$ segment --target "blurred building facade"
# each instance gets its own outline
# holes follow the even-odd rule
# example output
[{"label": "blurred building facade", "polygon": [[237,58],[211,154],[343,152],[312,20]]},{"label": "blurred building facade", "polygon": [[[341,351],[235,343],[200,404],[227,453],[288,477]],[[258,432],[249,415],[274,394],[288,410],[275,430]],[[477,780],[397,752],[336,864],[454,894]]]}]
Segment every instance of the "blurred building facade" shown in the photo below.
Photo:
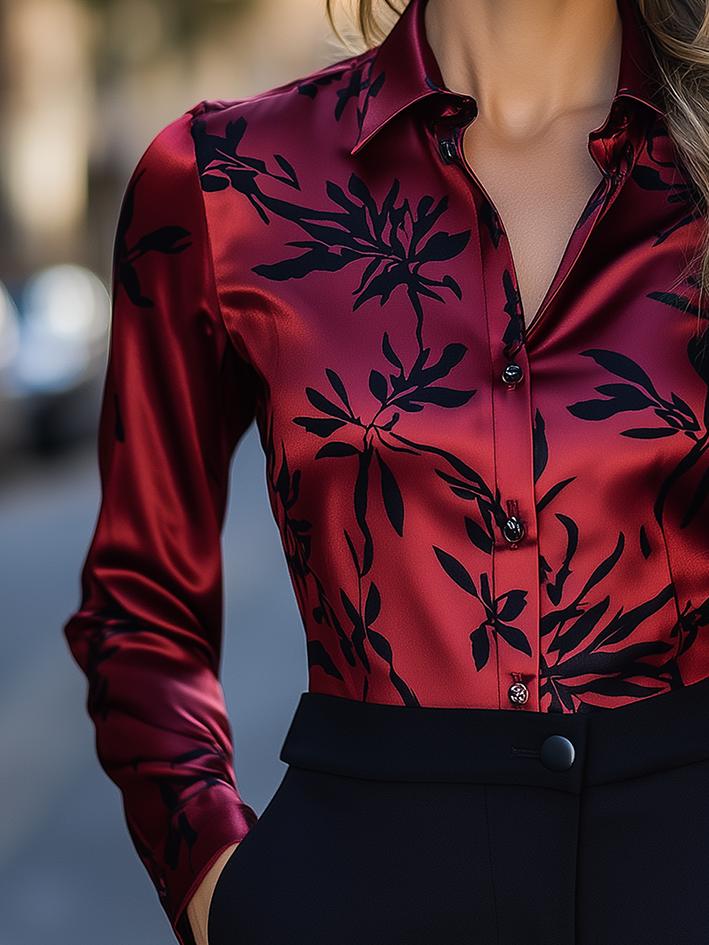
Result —
[{"label": "blurred building facade", "polygon": [[[0,280],[10,283],[23,280],[38,267],[58,262],[81,262],[108,281],[112,239],[120,200],[131,168],[158,129],[202,98],[238,98],[272,87],[352,52],[336,38],[326,18],[324,0],[77,0],[0,0],[0,132],[4,159],[0,164]],[[354,42],[354,33],[345,34],[348,42]]]}]

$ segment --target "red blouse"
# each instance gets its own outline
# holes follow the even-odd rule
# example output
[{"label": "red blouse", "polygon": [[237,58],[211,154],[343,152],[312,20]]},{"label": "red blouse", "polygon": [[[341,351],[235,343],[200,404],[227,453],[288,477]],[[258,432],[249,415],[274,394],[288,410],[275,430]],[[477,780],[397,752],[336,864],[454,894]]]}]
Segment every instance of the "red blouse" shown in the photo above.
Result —
[{"label": "red blouse", "polygon": [[617,91],[606,122],[588,135],[588,148],[603,175],[569,237],[562,259],[531,329],[524,326],[515,270],[503,222],[461,151],[461,132],[476,116],[475,99],[446,89],[424,31],[424,0],[413,0],[381,45],[244,100],[202,100],[158,132],[140,159],[125,192],[115,240],[111,341],[99,435],[102,504],[83,570],[81,607],[65,623],[66,638],[89,683],[88,710],[95,724],[100,763],[122,791],[129,830],[181,944],[192,945],[185,905],[219,852],[250,830],[258,815],[239,795],[219,669],[222,626],[221,533],[232,454],[254,418],[266,459],[269,496],[302,617],[311,690],[380,703],[570,712],[617,707],[709,676],[709,355],[703,352],[695,277],[684,272],[705,223],[668,134],[649,48],[631,0],[619,0],[624,38]]}]

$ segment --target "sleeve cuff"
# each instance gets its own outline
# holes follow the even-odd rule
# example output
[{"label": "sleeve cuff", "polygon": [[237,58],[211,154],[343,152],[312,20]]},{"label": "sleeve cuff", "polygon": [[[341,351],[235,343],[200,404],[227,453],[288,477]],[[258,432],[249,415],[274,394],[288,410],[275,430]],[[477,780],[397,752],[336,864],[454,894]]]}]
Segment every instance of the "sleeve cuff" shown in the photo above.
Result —
[{"label": "sleeve cuff", "polygon": [[242,839],[259,818],[253,808],[243,801],[235,798],[233,789],[225,784],[215,784],[211,790],[205,791],[196,797],[193,805],[183,811],[195,838],[186,856],[182,857],[174,870],[166,866],[164,875],[158,880],[157,889],[161,903],[180,945],[197,945],[187,913],[187,905],[207,872],[224,849]]}]

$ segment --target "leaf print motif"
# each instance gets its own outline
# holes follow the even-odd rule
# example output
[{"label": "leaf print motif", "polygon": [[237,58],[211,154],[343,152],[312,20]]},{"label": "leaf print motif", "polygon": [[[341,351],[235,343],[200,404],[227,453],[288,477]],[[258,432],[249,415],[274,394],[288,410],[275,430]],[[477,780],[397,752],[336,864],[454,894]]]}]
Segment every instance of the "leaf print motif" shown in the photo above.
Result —
[{"label": "leaf print motif", "polygon": [[[164,845],[160,853],[160,863],[174,870],[179,867],[184,850],[189,861],[198,836],[186,812],[195,798],[215,785],[224,783],[224,775],[212,777],[202,774],[206,767],[222,772],[230,771],[231,759],[218,741],[210,738],[207,743],[169,758],[136,755],[126,762],[138,778],[144,778],[146,783],[151,783],[166,812],[166,831]],[[117,643],[118,637],[125,635],[139,636],[145,628],[115,604],[111,603],[96,611],[96,623],[88,638],[87,671],[88,687],[87,706],[93,717],[105,722],[114,708],[122,705],[120,697],[108,699],[108,681],[104,671],[105,664],[123,650]],[[136,842],[136,850],[149,873],[161,898],[165,899],[166,887],[162,871],[154,855],[155,851],[145,845],[135,827],[129,812],[126,823],[129,831]],[[174,769],[175,775],[170,783],[163,774],[169,768]],[[190,767],[191,763],[205,758],[203,765]]]},{"label": "leaf print motif", "polygon": [[295,189],[301,189],[294,167],[281,155],[275,155],[274,159],[284,173],[270,171],[263,159],[238,152],[247,127],[247,120],[242,116],[228,122],[224,136],[209,134],[206,120],[195,117],[191,124],[191,129],[202,190],[209,192],[220,191],[231,187],[247,198],[265,222],[270,222],[266,210],[269,199],[261,190],[258,182],[261,177],[274,180]]},{"label": "leaf print motif", "polygon": [[[277,468],[273,429],[273,418],[271,415],[266,433],[262,440],[266,463],[267,482],[274,501],[274,511],[277,503],[277,521],[286,562],[301,613],[306,613],[309,603],[308,583],[312,584],[317,601],[312,612],[316,624],[323,624],[333,630],[341,652],[348,664],[353,667],[356,663],[352,643],[340,621],[335,608],[330,601],[323,582],[313,569],[310,561],[312,524],[308,521],[295,516],[292,512],[298,502],[301,476],[300,470],[290,471],[285,452],[281,444],[281,465]],[[324,652],[324,643],[320,650],[308,651],[309,666],[319,665],[330,675],[336,675],[330,668],[336,665],[331,655]]]},{"label": "leaf print motif", "polygon": [[334,70],[315,77],[311,77],[308,81],[303,81],[296,83],[296,87],[299,93],[313,99],[315,99],[320,89],[328,86],[335,82],[340,80],[347,70],[344,68],[338,70]]},{"label": "leaf print motif", "polygon": [[115,276],[115,288],[122,286],[134,306],[141,308],[152,308],[154,304],[153,300],[146,296],[141,289],[139,271],[136,265],[141,258],[152,252],[167,254],[180,253],[192,245],[189,230],[177,225],[162,226],[141,236],[136,242],[130,245],[127,236],[133,218],[136,186],[145,173],[144,167],[129,182],[118,219],[114,244],[113,261]]},{"label": "leaf print motif", "polygon": [[[697,636],[697,626],[706,622],[709,607],[687,608],[690,612],[677,620],[670,634],[677,642],[674,648],[671,643],[659,641],[630,644],[618,649],[619,643],[636,635],[643,622],[671,601],[678,603],[671,581],[653,597],[624,613],[622,608],[608,619],[610,596],[589,600],[589,591],[603,583],[620,559],[624,546],[624,535],[620,534],[615,548],[594,570],[575,598],[565,605],[562,601],[569,576],[574,572],[573,561],[580,545],[578,525],[571,516],[558,512],[555,516],[566,532],[566,550],[556,572],[544,556],[540,556],[540,584],[556,609],[542,617],[542,639],[552,634],[553,638],[542,658],[543,669],[541,695],[550,699],[549,711],[590,711],[592,704],[585,696],[616,697],[623,700],[642,697],[683,684],[677,660]],[[623,379],[636,383],[653,397],[659,396],[646,372],[625,358],[612,357],[605,361]],[[542,469],[547,457],[543,423],[538,415],[535,420],[535,456],[545,457],[534,469]],[[537,510],[548,504],[575,476],[553,486],[537,504]],[[652,553],[644,524],[639,535],[640,550],[646,560]],[[684,411],[690,409],[678,398],[672,400]],[[556,665],[549,664],[549,654],[558,653]],[[609,391],[614,396],[625,397],[625,392]]]},{"label": "leaf print motif", "polygon": [[650,555],[652,551],[646,529],[644,524],[640,526],[639,535],[639,542],[642,554],[647,559]]},{"label": "leaf print motif", "polygon": [[380,594],[376,584],[372,583],[369,587],[365,604],[365,629],[369,643],[378,656],[389,665],[389,676],[394,686],[399,693],[405,705],[418,705],[419,701],[409,687],[394,669],[393,657],[391,645],[383,634],[371,626],[379,615],[381,604]]},{"label": "leaf print motif", "polygon": [[469,516],[464,516],[464,521],[466,532],[471,543],[482,551],[487,554],[491,554],[494,544],[494,538],[492,534],[491,521],[486,520],[487,530],[482,527],[477,521]]},{"label": "leaf print motif", "polygon": [[360,56],[354,67],[325,67],[321,74],[310,75],[306,80],[295,83],[298,93],[314,101],[322,90],[347,77],[342,87],[336,90],[336,103],[334,111],[335,120],[339,122],[350,103],[355,103],[357,127],[361,131],[365,117],[372,100],[376,98],[385,83],[385,75],[382,73],[372,82],[372,73],[374,65],[374,55],[370,49]]},{"label": "leaf print motif", "polygon": [[378,389],[381,409],[394,405],[406,411],[416,411],[424,408],[420,405],[430,403],[449,408],[461,406],[468,402],[477,390],[458,390],[433,383],[446,377],[462,360],[468,350],[465,345],[458,343],[447,343],[439,360],[427,365],[431,348],[422,348],[408,373],[404,368],[401,361],[393,349],[387,331],[383,335],[382,348],[384,355],[391,365],[398,369],[397,373],[390,372],[387,379],[383,379]]},{"label": "leaf print motif", "polygon": [[665,123],[657,123],[648,129],[646,136],[646,146],[643,153],[648,158],[647,162],[640,160],[634,166],[631,176],[634,182],[643,189],[657,192],[664,191],[668,204],[680,203],[688,206],[687,213],[671,226],[661,231],[655,238],[652,245],[657,246],[664,242],[678,230],[702,216],[703,212],[701,197],[690,175],[679,174],[675,160],[663,161],[656,156],[656,139],[660,139],[660,144],[664,144],[663,140],[669,137]]},{"label": "leaf print motif", "polygon": [[363,451],[359,452],[357,475],[354,488],[354,507],[356,519],[362,533],[364,541],[363,559],[361,567],[361,575],[367,574],[371,568],[373,562],[374,550],[372,534],[367,522],[367,512],[369,488],[369,470],[373,451],[373,447],[370,440]]},{"label": "leaf print motif", "polygon": [[[545,429],[545,422],[538,408],[535,411],[532,434],[533,438],[533,482],[537,483],[547,466],[549,457],[549,451]],[[577,477],[569,477],[553,485],[536,503],[536,514],[540,512],[567,486]],[[539,560],[543,564],[543,556]]]},{"label": "leaf print motif", "polygon": [[651,396],[659,397],[658,393],[647,373],[637,363],[624,354],[604,349],[590,349],[580,354],[592,357],[600,364],[608,370],[632,383],[637,384],[646,389]]},{"label": "leaf print motif", "polygon": [[423,347],[421,335],[423,318],[422,297],[445,301],[439,290],[445,289],[460,299],[463,291],[450,274],[438,280],[427,277],[422,270],[428,264],[451,260],[462,252],[470,239],[470,230],[451,233],[433,228],[448,206],[447,194],[435,202],[432,196],[421,196],[414,212],[408,198],[399,199],[400,181],[395,179],[379,207],[365,182],[353,171],[348,182],[349,195],[336,182],[328,181],[326,187],[328,196],[337,209],[330,211],[316,211],[271,200],[265,201],[283,216],[292,220],[313,238],[287,244],[307,250],[303,254],[277,263],[256,265],[252,271],[269,279],[280,281],[305,277],[316,271],[336,272],[354,263],[367,263],[359,283],[354,290],[353,311],[370,299],[379,298],[382,307],[397,287],[404,287],[417,317],[417,336],[419,347]]},{"label": "leaf print motif", "polygon": [[[165,809],[167,829],[161,860],[171,869],[177,869],[184,852],[188,859],[198,836],[185,811],[197,796],[219,783],[223,784],[224,773],[230,770],[230,759],[222,745],[215,739],[209,738],[208,742],[171,758],[146,756],[135,756],[126,761],[132,768],[136,777],[145,778],[147,784],[151,782]],[[125,635],[140,635],[145,628],[115,604],[109,604],[96,611],[96,623],[88,639],[87,679],[89,684],[87,703],[89,711],[104,723],[117,703],[109,697],[109,682],[104,670],[106,663],[123,651],[116,638]],[[136,847],[151,875],[159,892],[164,891],[162,876],[156,868],[153,856],[140,842]],[[171,782],[159,774],[169,768],[174,768],[177,777]],[[218,777],[207,777],[197,772],[210,768],[223,773]],[[135,833],[130,816],[127,822],[129,830]],[[170,784],[179,784],[178,792]]]},{"label": "leaf print motif", "polygon": [[379,466],[382,496],[387,517],[399,536],[403,538],[404,514],[404,507],[403,496],[393,473],[377,450],[376,455]]},{"label": "leaf print motif", "polygon": [[[709,628],[709,595],[702,603],[695,607],[688,600],[671,632],[671,638],[677,638],[675,659],[686,652],[697,640],[700,629]],[[678,684],[682,683],[679,671],[677,671]]]},{"label": "leaf print motif", "polygon": [[[665,689],[668,677],[667,663],[658,663],[655,659],[672,651],[672,645],[663,641],[631,643],[619,649],[619,644],[636,635],[642,623],[676,599],[671,581],[651,598],[625,612],[622,606],[613,614],[606,616],[611,602],[608,594],[590,601],[590,592],[595,588],[601,589],[604,581],[619,562],[625,546],[624,534],[620,532],[614,549],[597,565],[573,599],[562,605],[561,599],[567,577],[573,571],[571,564],[579,546],[577,523],[569,516],[558,513],[557,517],[567,531],[567,550],[555,580],[546,582],[548,597],[556,605],[555,609],[543,615],[541,622],[541,639],[551,638],[542,649],[542,660],[540,696],[550,698],[549,712],[584,711],[584,694],[639,698]],[[557,655],[556,663],[550,664],[549,657]]]},{"label": "leaf print motif", "polygon": [[375,582],[370,583],[365,596],[363,592],[363,584],[364,566],[360,564],[356,550],[348,532],[345,528],[344,533],[358,578],[358,604],[354,603],[343,589],[339,590],[343,606],[353,626],[351,637],[355,650],[367,674],[372,671],[365,644],[368,643],[373,652],[387,664],[389,679],[405,705],[413,706],[421,704],[415,693],[395,669],[392,648],[386,636],[379,630],[372,626],[380,615],[381,609],[381,595]]},{"label": "leaf print motif", "polygon": [[372,68],[374,61],[373,59],[371,65],[365,65],[366,75],[362,83],[361,88],[365,93],[364,101],[360,102],[358,97],[357,117],[358,125],[361,130],[367,113],[371,105],[372,100],[378,96],[386,80],[384,73],[381,73],[374,81],[371,77]]},{"label": "leaf print motif", "polygon": [[[603,180],[600,180],[592,195],[591,195],[571,233],[569,238],[573,237],[592,215],[600,204],[602,204],[605,198],[605,184]],[[628,160],[632,161],[632,153],[628,155]]]},{"label": "leaf print motif", "polygon": [[[578,530],[575,522],[568,516],[557,512],[557,518],[567,530],[567,549],[565,559],[558,571],[555,580],[550,577],[553,569],[543,553],[539,551],[539,585],[545,587],[549,600],[558,605],[562,595],[564,584],[571,572],[569,564],[578,543]],[[533,481],[537,482],[546,468],[549,457],[549,452],[545,429],[545,422],[538,408],[535,412],[533,428],[533,452],[534,470]],[[576,477],[569,477],[552,485],[540,499],[535,502],[537,516],[548,505],[569,485],[575,481]]]},{"label": "leaf print motif", "polygon": [[[379,613],[381,601],[378,589],[371,583],[363,614],[343,590],[339,590],[341,601],[352,624],[352,630],[349,636],[330,602],[323,583],[313,571],[310,561],[310,523],[294,517],[290,511],[298,502],[300,471],[290,473],[285,452],[281,449],[281,466],[276,472],[272,419],[263,442],[267,463],[268,481],[273,494],[278,500],[282,512],[278,521],[288,568],[291,574],[301,612],[306,613],[306,579],[314,583],[318,602],[312,614],[317,623],[324,623],[335,630],[341,651],[350,666],[355,667],[358,658],[367,674],[372,671],[365,644],[369,644],[374,653],[387,662],[392,683],[406,704],[419,704],[415,694],[395,669],[391,646],[382,632],[372,626]],[[355,487],[355,503],[357,520],[365,533],[365,555],[361,566],[350,536],[345,529],[345,535],[357,572],[361,600],[362,592],[362,579],[371,566],[373,554],[371,535],[366,525],[366,490],[361,485]],[[341,679],[342,675],[331,655],[320,640],[316,645],[307,647],[308,668],[319,666],[331,677]],[[336,379],[334,385],[349,407],[342,382]],[[370,453],[360,455],[362,469],[368,466]]]},{"label": "leaf print motif", "polygon": [[545,590],[550,600],[556,605],[560,603],[564,589],[564,585],[571,572],[570,563],[578,547],[578,527],[575,521],[567,515],[560,513],[556,513],[556,517],[564,527],[567,534],[567,545],[564,559],[556,574],[556,578],[552,581],[547,578],[545,582]]},{"label": "leaf print motif", "polygon": [[502,639],[512,648],[531,657],[532,651],[529,641],[523,631],[509,622],[520,616],[526,606],[527,591],[522,589],[512,589],[493,599],[488,576],[484,571],[480,575],[480,592],[476,586],[472,577],[462,563],[451,554],[434,545],[433,549],[443,570],[459,587],[482,604],[486,618],[470,632],[472,656],[475,666],[478,671],[484,668],[489,658],[490,648],[490,633]]},{"label": "leaf print motif", "polygon": [[693,304],[687,296],[683,296],[678,293],[665,292],[659,291],[648,292],[648,298],[655,299],[680,310],[695,315],[699,314],[699,307]]},{"label": "leaf print motif", "polygon": [[105,721],[108,716],[110,703],[107,697],[108,679],[103,673],[102,664],[119,652],[120,647],[114,642],[118,636],[134,632],[135,628],[132,621],[128,620],[121,609],[113,605],[106,605],[97,612],[98,619],[88,639],[88,654],[87,661],[88,683],[87,705],[90,712],[100,719]]},{"label": "leaf print motif", "polygon": [[349,103],[354,101],[357,105],[356,120],[360,131],[372,99],[376,98],[384,84],[385,78],[383,72],[372,83],[372,72],[375,58],[369,50],[364,58],[355,68],[337,70],[301,83],[297,86],[299,93],[315,99],[320,89],[326,87],[339,80],[348,72],[346,84],[336,92],[336,106],[334,112],[335,121],[339,122]]},{"label": "leaf print motif", "polygon": [[385,83],[385,76],[382,72],[374,81],[372,76],[375,60],[373,55],[369,55],[357,68],[353,69],[345,87],[337,91],[337,102],[335,110],[335,117],[338,122],[343,114],[349,102],[355,101],[357,106],[356,116],[358,128],[361,132],[365,117],[373,99],[377,97]]},{"label": "leaf print motif", "polygon": [[343,682],[344,678],[327,651],[322,641],[318,640],[309,639],[306,644],[307,652],[307,659],[308,667],[319,666],[329,675]]},{"label": "leaf print motif", "polygon": [[314,272],[337,272],[353,263],[366,263],[359,285],[353,290],[355,310],[370,299],[379,298],[382,307],[398,286],[404,287],[417,317],[417,339],[422,349],[423,296],[444,302],[443,289],[461,299],[462,291],[456,280],[448,274],[439,279],[428,278],[422,270],[428,265],[453,259],[465,249],[470,237],[471,229],[453,233],[433,227],[448,208],[448,196],[444,195],[436,202],[430,194],[420,197],[414,212],[408,197],[399,198],[400,182],[396,177],[379,207],[365,181],[354,172],[350,174],[347,193],[336,181],[326,181],[326,193],[332,205],[330,210],[311,209],[267,194],[260,187],[260,178],[269,178],[299,189],[296,172],[281,155],[274,158],[286,172],[285,176],[269,171],[264,161],[238,152],[247,127],[247,120],[242,116],[227,123],[225,136],[208,134],[205,120],[195,118],[191,124],[202,188],[209,191],[224,190],[230,186],[248,198],[265,223],[269,223],[268,211],[293,222],[303,230],[311,239],[290,241],[286,244],[306,251],[302,254],[276,263],[256,265],[252,271],[269,279],[279,281],[306,277]]},{"label": "leaf print motif", "polygon": [[547,465],[549,457],[549,451],[548,444],[545,432],[545,421],[538,407],[536,408],[533,423],[533,479],[536,484]]},{"label": "leaf print motif", "polygon": [[[656,417],[667,426],[661,427],[635,427],[620,431],[620,435],[640,439],[652,439],[683,434],[694,443],[689,451],[664,480],[654,504],[654,515],[661,525],[667,495],[680,479],[700,461],[709,447],[709,358],[705,359],[699,340],[694,335],[688,345],[688,359],[707,384],[703,423],[704,428],[689,405],[674,392],[668,398],[663,398],[644,369],[629,357],[621,353],[602,349],[589,349],[579,354],[592,357],[599,365],[627,382],[599,385],[595,389],[607,398],[579,401],[566,407],[572,415],[584,420],[599,421],[622,412],[652,409]],[[705,503],[709,490],[709,471],[701,479],[696,491],[690,497],[679,527],[685,528],[693,520]]]},{"label": "leaf print motif", "polygon": [[[173,765],[180,770],[180,789],[179,793],[172,790],[169,783],[164,778],[145,775],[148,780],[152,780],[160,794],[164,807],[169,813],[168,828],[163,857],[166,864],[176,870],[182,856],[182,849],[186,848],[186,855],[189,862],[192,849],[198,837],[184,809],[198,796],[204,792],[223,782],[222,778],[196,775],[183,777],[183,771],[190,771],[190,763],[214,754],[220,754],[223,767],[228,765],[229,761],[223,750],[214,741],[213,748],[193,751],[185,753],[174,760]],[[136,759],[132,762],[138,772],[143,765],[150,770],[155,770],[156,762],[149,759]]]},{"label": "leaf print motif", "polygon": [[570,484],[575,481],[576,477],[572,476],[560,481],[552,486],[536,504],[536,509],[538,513],[547,505],[556,498],[559,493]]},{"label": "leaf print motif", "polygon": [[502,340],[506,357],[511,357],[523,342],[524,334],[524,324],[521,297],[512,272],[506,267],[503,273],[503,288],[506,301],[504,310],[509,317],[509,321],[506,325]]},{"label": "leaf print motif", "polygon": [[281,443],[281,459],[280,468],[275,472],[275,455],[269,455],[269,464],[267,472],[270,487],[274,495],[278,499],[283,515],[280,525],[284,539],[284,551],[288,565],[296,579],[301,579],[307,576],[309,569],[310,545],[311,541],[310,534],[311,527],[309,522],[298,520],[291,516],[290,511],[298,502],[300,481],[300,470],[295,470],[291,473],[285,451]]},{"label": "leaf print motif", "polygon": [[492,554],[495,538],[495,524],[501,529],[507,517],[500,500],[499,491],[493,492],[481,476],[476,472],[448,455],[448,457],[459,470],[457,477],[443,470],[436,469],[436,474],[448,484],[453,494],[464,500],[475,504],[478,517],[482,522],[465,515],[464,522],[468,538],[475,547],[487,554]]},{"label": "leaf print motif", "polygon": [[[439,384],[462,360],[467,351],[465,345],[453,343],[446,345],[438,360],[428,363],[431,352],[428,347],[420,351],[412,367],[407,372],[385,331],[382,342],[383,357],[398,370],[387,375],[372,368],[369,377],[369,390],[380,406],[367,424],[354,412],[344,382],[333,368],[324,369],[335,397],[309,386],[305,391],[308,400],[323,416],[296,416],[292,420],[311,434],[330,441],[318,450],[315,459],[336,459],[359,457],[354,493],[356,518],[365,540],[363,574],[368,572],[373,559],[372,538],[366,516],[368,500],[371,457],[376,454],[382,497],[387,518],[400,538],[404,533],[404,499],[393,472],[376,445],[399,451],[391,441],[402,412],[419,412],[429,405],[451,409],[467,403],[476,390],[460,390]],[[358,434],[362,447],[341,438],[343,428],[348,426]],[[385,422],[381,416],[391,410],[395,410]],[[330,439],[337,432],[338,440]]]},{"label": "leaf print motif", "polygon": [[480,204],[480,223],[488,232],[491,242],[495,249],[498,248],[503,231],[499,216],[490,200],[482,194]]}]

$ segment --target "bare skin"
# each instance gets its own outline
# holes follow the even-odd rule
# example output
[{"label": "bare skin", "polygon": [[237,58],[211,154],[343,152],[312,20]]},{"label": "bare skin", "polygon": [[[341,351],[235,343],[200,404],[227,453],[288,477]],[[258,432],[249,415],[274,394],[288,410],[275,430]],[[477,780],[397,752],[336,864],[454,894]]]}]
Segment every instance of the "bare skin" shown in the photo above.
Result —
[{"label": "bare skin", "polygon": [[225,864],[239,844],[235,843],[226,848],[217,858],[208,871],[187,905],[187,912],[195,937],[196,945],[208,945],[207,922],[212,895],[218,878]]},{"label": "bare skin", "polygon": [[[601,125],[607,115],[617,82],[622,34],[616,0],[429,0],[425,9],[426,33],[448,88],[476,96],[480,113],[466,130],[463,143],[466,157],[500,214],[512,249],[526,324],[537,311],[556,270],[573,226],[602,175],[587,150],[588,131]],[[207,920],[212,894],[221,870],[238,844],[231,845],[217,858],[188,904],[188,913],[198,945],[207,945]]]},{"label": "bare skin", "polygon": [[448,88],[475,96],[480,112],[466,130],[463,141],[466,158],[497,209],[510,241],[526,324],[531,321],[548,289],[574,225],[602,175],[587,149],[587,132],[601,125],[609,111],[618,76],[622,35],[617,0],[429,0],[425,9],[426,33]]}]

